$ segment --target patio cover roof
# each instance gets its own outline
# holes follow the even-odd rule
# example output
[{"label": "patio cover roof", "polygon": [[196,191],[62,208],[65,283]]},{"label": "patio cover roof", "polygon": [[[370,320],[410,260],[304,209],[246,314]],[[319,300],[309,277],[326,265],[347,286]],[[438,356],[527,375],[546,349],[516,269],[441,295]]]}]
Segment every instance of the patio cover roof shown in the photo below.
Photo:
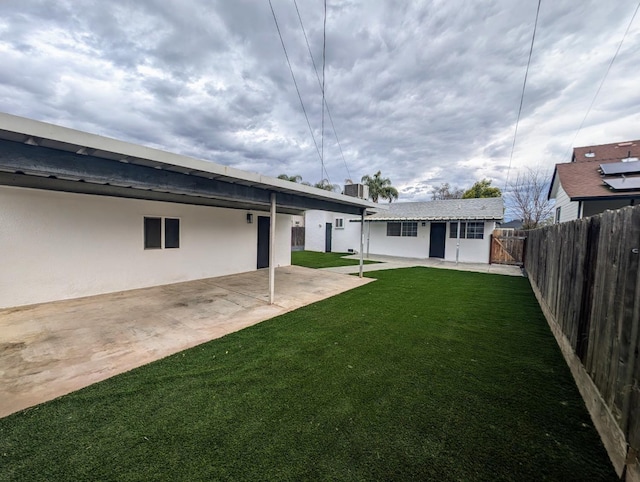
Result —
[{"label": "patio cover roof", "polygon": [[360,214],[368,209],[381,207],[372,202],[331,192],[206,161],[4,113],[0,113],[0,184],[50,190],[243,209],[270,210],[271,194],[276,194],[277,212],[298,215],[308,208],[351,214]]}]

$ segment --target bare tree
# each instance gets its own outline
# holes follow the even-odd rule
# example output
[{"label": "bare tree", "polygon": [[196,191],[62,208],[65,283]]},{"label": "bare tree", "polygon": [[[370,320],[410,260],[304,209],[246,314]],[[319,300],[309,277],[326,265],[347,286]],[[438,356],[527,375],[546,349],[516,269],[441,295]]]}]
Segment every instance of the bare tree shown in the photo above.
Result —
[{"label": "bare tree", "polygon": [[553,208],[553,204],[547,197],[549,178],[549,174],[538,169],[527,168],[524,172],[519,172],[515,180],[510,183],[510,191],[509,196],[517,218],[522,219],[524,229],[533,229],[549,223],[552,217]]},{"label": "bare tree", "polygon": [[449,183],[443,183],[438,187],[434,187],[432,191],[432,200],[460,199],[465,191],[461,188],[454,188],[449,185]]}]

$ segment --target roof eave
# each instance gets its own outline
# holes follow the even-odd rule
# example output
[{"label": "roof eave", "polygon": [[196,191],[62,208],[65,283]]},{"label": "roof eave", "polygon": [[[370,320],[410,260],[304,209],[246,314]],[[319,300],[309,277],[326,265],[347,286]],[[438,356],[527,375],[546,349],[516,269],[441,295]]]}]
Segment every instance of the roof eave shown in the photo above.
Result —
[{"label": "roof eave", "polygon": [[[77,155],[93,157],[126,164],[136,165],[233,184],[246,186],[278,193],[282,193],[309,199],[315,199],[322,203],[327,203],[337,212],[341,212],[341,206],[368,212],[374,209],[385,210],[389,208],[369,201],[275,178],[177,154],[51,124],[0,112],[0,139],[21,144],[36,146]],[[12,172],[10,165],[3,169],[7,172]]]}]

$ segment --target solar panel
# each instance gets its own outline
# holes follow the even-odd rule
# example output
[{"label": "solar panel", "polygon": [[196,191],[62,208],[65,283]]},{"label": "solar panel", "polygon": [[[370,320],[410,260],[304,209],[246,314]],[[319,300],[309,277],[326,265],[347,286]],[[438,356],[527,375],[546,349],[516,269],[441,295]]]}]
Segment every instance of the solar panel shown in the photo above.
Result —
[{"label": "solar panel", "polygon": [[618,178],[604,179],[604,181],[608,186],[614,190],[618,191],[631,190],[636,190],[640,189],[640,177],[628,177],[626,178]]},{"label": "solar panel", "polygon": [[630,162],[621,162],[601,164],[600,169],[604,175],[623,174],[640,173],[640,161],[634,161]]}]

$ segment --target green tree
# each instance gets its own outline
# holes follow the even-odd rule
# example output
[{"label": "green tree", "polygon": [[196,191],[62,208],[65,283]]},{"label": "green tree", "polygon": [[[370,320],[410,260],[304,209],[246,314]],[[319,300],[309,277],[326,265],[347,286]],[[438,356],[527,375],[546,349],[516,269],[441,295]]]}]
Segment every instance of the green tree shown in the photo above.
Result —
[{"label": "green tree", "polygon": [[464,192],[462,196],[463,199],[478,198],[484,198],[501,197],[502,193],[500,189],[496,187],[491,187],[491,179],[484,179],[476,182],[471,188]]},{"label": "green tree", "polygon": [[363,184],[367,185],[369,190],[369,196],[373,202],[378,202],[378,198],[387,199],[391,203],[394,199],[398,199],[398,192],[396,188],[392,186],[389,178],[383,178],[380,170],[372,176],[367,175],[363,176],[361,180]]},{"label": "green tree", "polygon": [[299,183],[303,185],[309,186],[312,185],[308,182],[303,180],[302,176],[298,175],[294,175],[290,176],[286,174],[281,174],[276,178],[292,182]]},{"label": "green tree", "polygon": [[278,179],[286,180],[291,182],[300,183],[302,182],[302,176],[298,175],[296,175],[290,176],[286,174],[279,174]]},{"label": "green tree", "polygon": [[339,187],[339,186],[335,184],[331,184],[329,180],[327,179],[322,179],[322,180],[318,182],[313,185],[314,187],[328,191],[335,191],[340,188]]}]

